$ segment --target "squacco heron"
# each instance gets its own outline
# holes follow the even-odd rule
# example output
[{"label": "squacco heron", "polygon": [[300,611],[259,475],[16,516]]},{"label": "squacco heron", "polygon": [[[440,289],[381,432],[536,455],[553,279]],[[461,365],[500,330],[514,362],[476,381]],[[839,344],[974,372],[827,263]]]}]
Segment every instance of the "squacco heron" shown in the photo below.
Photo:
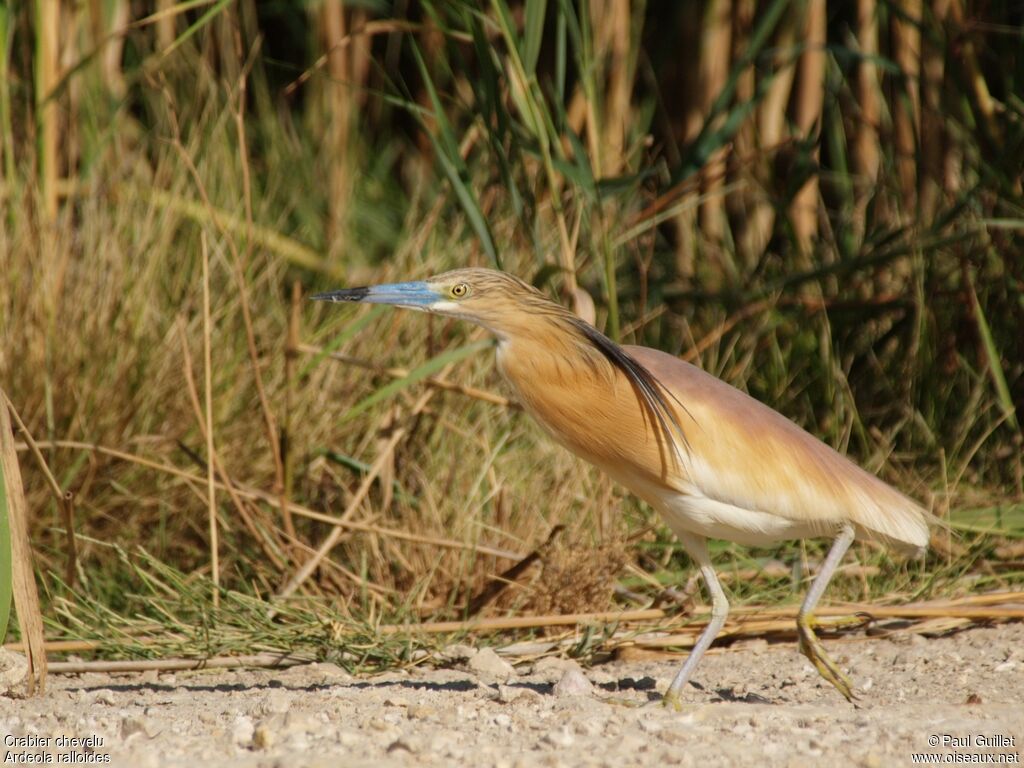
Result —
[{"label": "squacco heron", "polygon": [[928,544],[930,515],[923,508],[763,404],[700,369],[663,352],[639,346],[621,346],[525,282],[503,272],[476,268],[451,271],[426,280],[341,290],[315,295],[314,300],[387,304],[463,319],[483,326],[497,337],[497,365],[524,407],[557,442],[608,474],[659,512],[699,569],[712,601],[711,619],[665,693],[664,702],[679,707],[681,692],[725,622],[730,605],[708,555],[707,538],[719,538],[754,547],[792,538],[828,537],[834,540],[798,612],[799,649],[847,699],[853,699],[853,684],[828,655],[814,632],[814,610],[842,558],[854,539],[873,539],[912,553],[922,553]]}]

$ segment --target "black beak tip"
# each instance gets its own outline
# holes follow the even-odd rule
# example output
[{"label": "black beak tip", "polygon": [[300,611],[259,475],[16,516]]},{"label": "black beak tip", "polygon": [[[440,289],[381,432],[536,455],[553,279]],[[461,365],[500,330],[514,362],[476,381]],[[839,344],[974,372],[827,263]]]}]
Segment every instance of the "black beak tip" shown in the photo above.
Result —
[{"label": "black beak tip", "polygon": [[369,288],[352,288],[316,294],[310,297],[313,300],[318,301],[341,302],[358,302],[365,298],[369,292]]}]

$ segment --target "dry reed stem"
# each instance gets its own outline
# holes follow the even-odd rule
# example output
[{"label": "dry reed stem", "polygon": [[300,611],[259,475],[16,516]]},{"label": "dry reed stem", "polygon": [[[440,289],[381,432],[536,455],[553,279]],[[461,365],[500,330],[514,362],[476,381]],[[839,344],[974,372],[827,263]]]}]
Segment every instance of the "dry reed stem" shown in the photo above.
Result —
[{"label": "dry reed stem", "polygon": [[[638,626],[616,630],[601,646],[607,650],[626,651],[631,648],[650,649],[691,646],[707,624],[705,620],[686,620],[659,609],[619,611],[499,618],[397,625],[382,625],[376,628],[379,635],[462,634],[605,623],[632,625],[653,622],[657,625],[644,631]],[[1017,620],[1024,619],[1024,591],[967,596],[955,599],[929,601],[898,606],[881,606],[859,603],[839,603],[823,607],[816,613],[821,617],[861,616],[866,624],[878,618],[919,620],[914,625],[895,631],[926,632],[948,631],[975,622]],[[281,655],[264,653],[251,656],[214,657],[206,660],[174,659],[122,662],[107,661],[50,663],[50,671],[68,673],[87,671],[131,671],[275,665],[275,660],[293,659],[295,664],[314,660],[312,656],[300,654]],[[731,610],[729,621],[723,629],[723,637],[793,634],[798,607],[737,606]],[[45,651],[55,653],[101,651],[105,645],[102,641],[51,640],[41,644]],[[564,646],[578,644],[578,631],[574,630],[531,645],[531,652],[544,654]],[[524,655],[523,643],[514,643],[498,650],[509,655]],[[159,638],[142,636],[134,638],[136,642],[158,646]],[[24,642],[5,644],[8,650],[24,652]],[[710,613],[710,606],[696,606],[692,613]]]},{"label": "dry reed stem", "polygon": [[214,462],[215,446],[214,436],[212,386],[212,364],[209,275],[209,252],[206,234],[205,230],[200,232],[202,262],[204,382],[207,462],[208,517],[211,576],[214,588],[213,593],[213,604],[215,609],[219,607],[220,593],[219,535],[218,529]]},{"label": "dry reed stem", "polygon": [[329,86],[323,88],[323,100],[327,125],[325,132],[325,141],[328,146],[328,201],[327,242],[337,242],[343,233],[346,215],[349,207],[350,187],[350,175],[348,154],[352,121],[349,89],[351,73],[351,50],[331,44],[345,38],[347,22],[345,8],[340,0],[323,0],[319,8],[319,26],[326,49]]},{"label": "dry reed stem", "polygon": [[[824,101],[826,59],[825,55],[826,35],[826,0],[808,0],[805,20],[804,37],[805,48],[800,58],[797,77],[796,103],[794,109],[794,122],[800,138],[806,138],[815,132],[820,123]],[[818,230],[819,178],[815,170],[795,196],[790,206],[790,215],[800,251],[798,263],[801,269],[809,269],[811,265],[810,256],[813,240]],[[811,154],[811,160],[817,161],[819,153],[817,146]]]},{"label": "dry reed stem", "polygon": [[[325,567],[332,569],[349,581],[366,590],[376,600],[382,604],[386,603],[388,596],[393,596],[397,594],[397,590],[384,587],[372,581],[325,557],[321,562]],[[315,555],[316,551],[312,546],[297,538],[293,538],[288,541],[296,550],[309,556]]]},{"label": "dry reed stem", "polygon": [[944,119],[942,101],[945,76],[945,51],[942,45],[941,31],[949,5],[947,0],[932,0],[930,12],[935,24],[932,34],[924,35],[922,41],[921,74],[921,117],[920,154],[921,162],[918,194],[919,220],[931,222],[941,199],[944,170]]},{"label": "dry reed stem", "polygon": [[66,530],[66,538],[68,550],[66,559],[64,580],[69,588],[74,588],[77,574],[77,544],[75,532],[75,498],[73,493],[69,490],[64,492],[59,502]]},{"label": "dry reed stem", "polygon": [[284,487],[282,497],[282,506],[284,529],[290,539],[296,539],[294,524],[288,501],[292,497],[294,477],[294,457],[291,449],[293,404],[296,398],[296,389],[295,362],[300,350],[301,299],[302,291],[300,282],[296,279],[292,285],[290,309],[286,341],[284,366],[285,376],[285,395],[284,422],[282,438],[282,458],[284,473]]},{"label": "dry reed stem", "polygon": [[854,133],[850,152],[852,169],[855,173],[855,194],[852,226],[856,228],[858,243],[863,237],[868,203],[875,193],[875,184],[879,173],[881,155],[878,132],[881,118],[881,99],[878,68],[875,62],[879,52],[878,11],[876,0],[857,0],[856,37],[860,55],[854,87],[859,111],[859,116],[854,126]]},{"label": "dry reed stem", "polygon": [[172,9],[176,4],[176,0],[156,0],[156,12],[154,16],[159,16],[154,22],[156,29],[156,40],[157,48],[161,50],[169,48],[175,39],[175,27]]},{"label": "dry reed stem", "polygon": [[554,527],[545,542],[531,552],[525,557],[498,575],[490,577],[488,582],[470,601],[465,613],[470,616],[475,616],[484,608],[495,600],[535,562],[547,556],[560,534],[564,532],[566,526],[559,524]]},{"label": "dry reed stem", "polygon": [[13,411],[5,393],[0,388],[0,470],[3,474],[11,543],[12,589],[20,630],[27,647],[28,674],[26,684],[28,695],[45,691],[47,664],[44,642],[43,623],[35,580],[32,551],[29,536],[28,512],[13,437],[10,415]]},{"label": "dry reed stem", "polygon": [[61,7],[60,0],[35,0],[36,12],[35,91],[36,119],[39,126],[39,180],[43,206],[43,216],[48,223],[56,218],[58,208],[57,180],[58,176],[58,105],[53,97],[59,78],[59,38]]},{"label": "dry reed stem", "polygon": [[[756,142],[761,154],[752,155],[757,180],[762,184],[770,184],[775,174],[771,167],[772,158],[782,147],[791,141],[788,135],[787,106],[791,97],[796,74],[796,61],[789,55],[797,40],[796,10],[791,8],[780,20],[772,48],[776,51],[772,66],[774,71],[763,97],[755,109]],[[754,201],[753,209],[746,215],[747,246],[755,258],[760,258],[771,237],[777,218],[776,208],[770,200]]]},{"label": "dry reed stem", "polygon": [[[770,206],[761,188],[762,180],[745,172],[749,162],[745,159],[758,154],[756,120],[748,118],[737,129],[728,158],[728,177],[733,184],[740,187],[726,197],[726,210],[739,261],[745,271],[753,270],[771,235],[770,229],[764,226],[773,219],[766,219],[760,212]],[[756,0],[735,0],[732,37],[732,55],[734,60],[740,59],[748,47],[757,9]],[[756,69],[751,63],[739,74],[736,83],[735,98],[738,103],[753,103],[757,96],[757,80]]]},{"label": "dry reed stem", "polygon": [[[408,378],[412,371],[399,367],[387,367],[364,359],[333,352],[326,352],[320,347],[300,342],[296,347],[299,352],[315,356],[322,355],[333,360],[379,373],[395,379]],[[521,405],[517,402],[496,393],[460,384],[438,377],[427,377],[418,382],[431,387],[464,395],[479,400],[511,409],[521,409]]]},{"label": "dry reed stem", "polygon": [[58,483],[41,452],[39,444],[32,436],[13,404],[4,392],[0,389],[0,405],[4,405],[9,409],[11,417],[25,440],[26,445],[32,454],[45,478],[54,498],[59,502],[64,498],[64,492]]},{"label": "dry reed stem", "polygon": [[914,217],[917,200],[917,149],[919,145],[921,121],[920,102],[921,36],[922,0],[901,0],[899,12],[893,14],[891,31],[893,57],[902,75],[901,96],[894,99],[893,110],[893,136],[896,166],[902,200],[902,210],[910,217]]},{"label": "dry reed stem", "polygon": [[[227,243],[232,256],[233,273],[239,293],[239,299],[246,336],[246,341],[253,378],[263,416],[267,439],[273,460],[278,495],[283,494],[283,469],[276,422],[267,397],[260,368],[260,363],[243,264],[234,240],[220,222],[212,205],[197,168],[181,141],[176,119],[173,121],[175,133],[173,143],[191,175],[210,218]],[[281,509],[288,504],[282,500]]]},{"label": "dry reed stem", "polygon": [[[366,523],[343,521],[337,517],[319,512],[289,501],[290,510],[294,514],[331,525],[339,525],[352,530],[411,542],[416,544],[460,551],[468,551],[513,561],[523,558],[523,553],[475,543],[460,542],[449,539],[419,535]],[[93,451],[102,455],[140,465],[175,477],[188,483],[203,484],[206,478],[175,467],[104,446],[76,441],[57,440],[40,442],[40,446]],[[218,487],[232,489],[240,497],[260,501],[279,509],[280,500],[272,494],[237,484],[232,481],[226,483],[222,481]],[[16,446],[16,450],[27,450],[27,446]]]},{"label": "dry reed stem", "polygon": [[594,104],[587,103],[588,136],[594,175],[598,177],[619,175],[625,162],[624,152],[630,113],[630,97],[633,80],[630,58],[631,15],[629,0],[590,0],[588,11],[592,19],[593,56],[600,79],[606,80],[604,110],[599,121]]},{"label": "dry reed stem", "polygon": [[[102,644],[98,641],[84,640],[46,640],[43,644],[43,648],[47,654],[54,653],[74,653],[94,651],[100,649]],[[10,651],[20,653],[25,653],[27,647],[25,642],[24,641],[4,643],[3,648]]]},{"label": "dry reed stem", "polygon": [[[231,480],[218,455],[214,444],[212,453],[207,456],[207,465],[212,464],[221,478],[220,486],[227,491],[245,527],[261,547],[270,560],[279,570],[284,568],[285,562],[276,552],[270,542],[262,535],[253,518],[245,506],[236,489],[236,484]],[[183,318],[179,326],[179,334],[182,346],[183,372],[188,393],[195,417],[204,441],[208,441],[206,424],[199,398]],[[140,460],[147,467],[169,469],[168,465]],[[177,476],[189,482],[204,482],[196,476],[189,476],[185,473]],[[132,454],[124,454],[117,457],[123,458]]]},{"label": "dry reed stem", "polygon": [[[705,6],[699,65],[701,94],[698,107],[700,114],[699,123],[707,121],[713,103],[727,82],[731,63],[731,46],[733,5],[732,0],[713,0]],[[725,199],[722,193],[726,170],[726,159],[729,151],[729,147],[722,147],[709,158],[700,172],[704,197],[699,210],[700,224],[703,237],[712,243],[716,260],[720,259],[720,249],[725,231]]]}]

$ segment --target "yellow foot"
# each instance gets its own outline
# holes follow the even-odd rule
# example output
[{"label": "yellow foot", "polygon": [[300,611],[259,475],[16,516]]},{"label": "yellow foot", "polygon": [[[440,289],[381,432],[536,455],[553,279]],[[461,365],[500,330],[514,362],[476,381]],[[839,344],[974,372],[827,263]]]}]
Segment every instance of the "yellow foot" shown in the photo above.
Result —
[{"label": "yellow foot", "polygon": [[823,645],[814,633],[813,628],[816,622],[814,616],[806,616],[798,619],[797,624],[799,639],[799,651],[810,660],[822,677],[836,687],[843,696],[850,702],[854,701],[853,685],[849,678],[844,674],[827,654]]},{"label": "yellow foot", "polygon": [[670,708],[677,712],[681,712],[683,709],[683,705],[680,696],[672,691],[668,691],[661,700],[661,705],[665,708]]}]

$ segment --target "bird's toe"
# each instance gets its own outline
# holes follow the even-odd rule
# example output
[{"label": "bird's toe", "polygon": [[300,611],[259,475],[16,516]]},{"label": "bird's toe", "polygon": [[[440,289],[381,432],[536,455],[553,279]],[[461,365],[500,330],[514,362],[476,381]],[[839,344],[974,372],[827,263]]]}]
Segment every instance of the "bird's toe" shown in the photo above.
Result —
[{"label": "bird's toe", "polygon": [[848,676],[843,673],[835,662],[830,658],[821,642],[814,633],[812,627],[814,617],[806,617],[798,623],[799,645],[800,652],[809,659],[823,678],[830,683],[849,701],[854,701],[853,685]]}]

